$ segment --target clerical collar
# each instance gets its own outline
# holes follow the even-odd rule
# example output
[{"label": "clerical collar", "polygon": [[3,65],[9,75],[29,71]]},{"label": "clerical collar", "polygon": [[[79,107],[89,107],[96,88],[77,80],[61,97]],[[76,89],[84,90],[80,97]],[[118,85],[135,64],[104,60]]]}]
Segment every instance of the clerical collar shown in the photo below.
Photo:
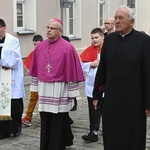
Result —
[{"label": "clerical collar", "polygon": [[4,43],[5,39],[5,35],[3,38],[0,38],[0,43]]},{"label": "clerical collar", "polygon": [[124,37],[130,33],[131,33],[132,30],[127,33],[123,35],[119,33],[122,37]]},{"label": "clerical collar", "polygon": [[51,41],[49,39],[50,44],[53,43],[57,43],[55,42],[59,41],[60,37],[56,38],[55,40]]}]

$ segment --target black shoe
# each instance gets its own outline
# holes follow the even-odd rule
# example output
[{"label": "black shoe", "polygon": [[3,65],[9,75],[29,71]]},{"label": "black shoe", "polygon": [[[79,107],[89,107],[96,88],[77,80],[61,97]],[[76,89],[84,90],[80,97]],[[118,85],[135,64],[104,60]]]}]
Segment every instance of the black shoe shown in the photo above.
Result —
[{"label": "black shoe", "polygon": [[84,135],[83,134],[82,139],[88,142],[97,142],[98,140],[98,136],[96,135],[92,132],[91,131],[88,135]]},{"label": "black shoe", "polygon": [[0,140],[10,137],[10,134],[3,134],[5,135],[0,135]]},{"label": "black shoe", "polygon": [[18,130],[14,133],[14,137],[18,136],[21,132],[21,127],[18,127]]}]

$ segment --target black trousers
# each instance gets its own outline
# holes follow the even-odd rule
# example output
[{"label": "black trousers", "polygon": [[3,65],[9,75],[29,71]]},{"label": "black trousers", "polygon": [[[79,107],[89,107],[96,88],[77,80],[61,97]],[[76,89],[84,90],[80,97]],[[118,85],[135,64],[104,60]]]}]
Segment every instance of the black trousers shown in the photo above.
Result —
[{"label": "black trousers", "polygon": [[41,129],[40,146],[40,150],[65,150],[67,145],[68,146],[69,146],[73,144],[73,138],[74,138],[72,133],[70,125],[69,120],[68,112],[55,114],[47,112],[40,112],[41,122]]},{"label": "black trousers", "polygon": [[97,109],[94,108],[93,103],[93,98],[87,97],[88,101],[89,115],[90,127],[89,125],[90,129],[90,133],[91,132],[95,130],[98,131],[99,129],[100,123],[100,119],[102,115],[102,111],[103,99],[99,100],[98,107]]},{"label": "black trousers", "polygon": [[21,98],[19,99],[12,99],[11,102],[11,114],[12,120],[8,121],[0,121],[0,133],[1,135],[12,134],[18,131],[18,127],[22,128],[21,127],[22,123],[21,117],[22,119],[23,107],[23,99]]}]

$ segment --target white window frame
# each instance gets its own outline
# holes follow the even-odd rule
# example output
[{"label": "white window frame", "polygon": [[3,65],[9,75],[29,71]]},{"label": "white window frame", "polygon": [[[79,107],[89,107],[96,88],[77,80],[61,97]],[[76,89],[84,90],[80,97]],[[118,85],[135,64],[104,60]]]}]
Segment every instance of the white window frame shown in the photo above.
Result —
[{"label": "white window frame", "polygon": [[64,13],[66,18],[66,35],[71,39],[77,38],[81,38],[81,1],[79,0],[74,1],[72,2],[73,12],[73,19],[72,17],[73,21],[73,33],[70,33],[70,24],[69,9],[71,8],[66,8]]},{"label": "white window frame", "polygon": [[[17,32],[19,34],[24,34],[35,33],[37,29],[36,24],[36,0],[13,0],[13,6],[14,12],[13,10],[14,14],[13,12],[14,22],[14,32]],[[17,27],[17,3],[20,4],[22,4],[23,12],[22,10],[23,20],[23,26],[21,27]]]},{"label": "white window frame", "polygon": [[[104,0],[98,0],[98,26],[100,26],[104,25],[104,4],[105,4]],[[100,16],[101,10],[100,9],[101,7],[99,6],[102,6],[103,11],[102,9],[102,14]],[[101,16],[102,16],[102,17],[101,18]]]}]

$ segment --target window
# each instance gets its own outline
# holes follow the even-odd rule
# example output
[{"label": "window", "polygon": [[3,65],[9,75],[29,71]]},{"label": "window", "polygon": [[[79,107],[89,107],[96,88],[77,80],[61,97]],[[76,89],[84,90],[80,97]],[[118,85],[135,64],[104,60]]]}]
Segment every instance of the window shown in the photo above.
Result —
[{"label": "window", "polygon": [[80,32],[81,26],[80,27],[81,17],[81,8],[80,10],[81,6],[81,1],[79,0],[75,0],[77,1],[72,1],[71,5],[70,6],[70,7],[65,9],[66,19],[66,33],[69,37],[70,39],[79,38],[81,37],[81,30]]},{"label": "window", "polygon": [[74,13],[73,3],[71,3],[71,7],[69,9],[69,31],[70,35],[74,35],[74,29],[73,31],[74,27],[74,17],[73,13],[74,15],[73,11]]},{"label": "window", "polygon": [[127,6],[131,8],[135,8],[135,0],[127,0]]},{"label": "window", "polygon": [[23,3],[17,3],[17,27],[23,27]]},{"label": "window", "polygon": [[36,31],[36,0],[13,0],[14,4],[14,8],[13,6],[14,12],[14,31],[20,34],[24,34],[33,33]]},{"label": "window", "polygon": [[98,17],[99,15],[99,26],[102,26],[104,22],[104,0],[99,0],[99,6],[98,4],[99,9],[98,7],[99,12]]}]

